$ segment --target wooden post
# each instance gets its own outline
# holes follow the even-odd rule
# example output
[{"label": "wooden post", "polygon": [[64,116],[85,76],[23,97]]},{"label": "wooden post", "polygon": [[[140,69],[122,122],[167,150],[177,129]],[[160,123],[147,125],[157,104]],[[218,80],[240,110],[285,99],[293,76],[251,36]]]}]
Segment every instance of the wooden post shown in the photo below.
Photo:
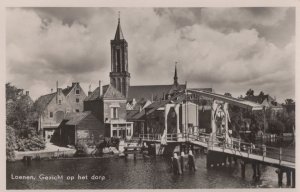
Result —
[{"label": "wooden post", "polygon": [[287,186],[291,186],[291,171],[287,170],[286,172]]},{"label": "wooden post", "polygon": [[292,187],[295,188],[295,183],[296,185],[295,180],[296,182],[295,177],[295,170],[292,170]]},{"label": "wooden post", "polygon": [[281,187],[282,187],[282,184],[283,172],[281,169],[277,169],[276,172],[278,175],[278,186]]},{"label": "wooden post", "polygon": [[266,145],[262,145],[263,151],[263,160],[264,162],[264,158],[266,155]]},{"label": "wooden post", "polygon": [[279,151],[279,164],[281,164],[282,156],[282,148],[280,146]]},{"label": "wooden post", "polygon": [[246,163],[243,161],[241,161],[241,174],[242,178],[245,178],[245,173]]},{"label": "wooden post", "polygon": [[240,152],[241,148],[240,147],[241,143],[241,139],[239,139],[238,142],[238,149]]},{"label": "wooden post", "polygon": [[253,175],[252,179],[253,177],[253,181],[254,179],[256,182],[257,174],[256,163],[252,163]]},{"label": "wooden post", "polygon": [[248,147],[248,159],[249,157],[250,149]]},{"label": "wooden post", "polygon": [[257,168],[257,181],[259,181],[261,176],[260,165],[258,162],[256,166]]}]

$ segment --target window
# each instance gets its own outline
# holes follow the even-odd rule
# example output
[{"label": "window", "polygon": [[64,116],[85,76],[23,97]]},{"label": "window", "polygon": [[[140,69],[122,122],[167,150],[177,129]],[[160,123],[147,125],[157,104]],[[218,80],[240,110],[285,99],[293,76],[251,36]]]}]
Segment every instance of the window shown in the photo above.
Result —
[{"label": "window", "polygon": [[113,107],[112,110],[112,116],[110,116],[114,119],[117,119],[118,118],[118,114],[117,107]]},{"label": "window", "polygon": [[59,99],[58,104],[61,105],[61,100],[60,101]]},{"label": "window", "polygon": [[53,112],[50,112],[49,117],[52,118],[53,118]]},{"label": "window", "polygon": [[79,112],[79,109],[77,109],[74,111]]},{"label": "window", "polygon": [[76,95],[79,95],[80,93],[80,89],[76,89],[75,92]]},{"label": "window", "polygon": [[121,58],[120,60],[121,54],[120,49],[117,49],[117,72],[121,72],[121,64],[120,62]]},{"label": "window", "polygon": [[117,130],[113,130],[113,136],[116,137],[117,137]]},{"label": "window", "polygon": [[76,103],[79,103],[79,98],[76,98]]}]

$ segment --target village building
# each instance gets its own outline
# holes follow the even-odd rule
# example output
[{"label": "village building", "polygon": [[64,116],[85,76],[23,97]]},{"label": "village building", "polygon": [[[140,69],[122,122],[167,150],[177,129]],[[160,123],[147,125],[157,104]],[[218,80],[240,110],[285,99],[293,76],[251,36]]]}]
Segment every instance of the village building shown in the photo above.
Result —
[{"label": "village building", "polygon": [[76,82],[64,89],[57,87],[57,91],[46,95],[40,96],[35,103],[38,108],[39,113],[38,124],[38,130],[42,132],[46,142],[50,142],[51,138],[55,131],[62,121],[67,113],[76,112],[78,113],[83,111],[83,101],[86,97],[86,95],[78,82]]},{"label": "village building", "polygon": [[83,112],[76,113],[78,112],[67,113],[63,120],[60,124],[58,128],[55,132],[52,138],[51,142],[55,143],[55,144],[64,146],[71,145],[76,145],[82,143],[84,143],[90,146],[100,142],[100,141],[104,136],[104,132],[105,128],[103,123],[92,114],[91,111],[87,111]]},{"label": "village building", "polygon": [[130,139],[132,135],[133,131],[133,123],[127,121],[126,116],[126,99],[124,95],[111,85],[101,86],[101,81],[99,81],[99,86],[94,91],[89,93],[88,97],[84,101],[84,111],[92,111],[90,112],[96,116],[99,120],[105,124],[105,128],[104,135],[106,137],[118,137],[126,139]]}]

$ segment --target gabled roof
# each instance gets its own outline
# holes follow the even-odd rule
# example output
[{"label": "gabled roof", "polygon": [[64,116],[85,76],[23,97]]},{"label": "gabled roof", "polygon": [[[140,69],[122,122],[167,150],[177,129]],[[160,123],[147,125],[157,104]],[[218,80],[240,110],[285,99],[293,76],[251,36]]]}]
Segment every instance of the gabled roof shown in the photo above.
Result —
[{"label": "gabled roof", "polygon": [[84,101],[88,101],[99,100],[100,99],[99,88],[98,86],[93,92],[84,99]]},{"label": "gabled roof", "polygon": [[92,111],[85,111],[83,112],[79,112],[67,113],[64,119],[64,120],[68,120],[67,121],[66,125],[77,125],[78,123],[92,113],[90,112]]},{"label": "gabled roof", "polygon": [[55,97],[56,93],[55,91],[55,93],[51,93],[46,95],[40,96],[35,102],[36,105],[42,110],[44,110],[54,97]]},{"label": "gabled roof", "polygon": [[110,84],[111,85],[107,85],[109,86],[105,89],[104,90],[103,98],[106,99],[125,99],[125,96],[119,91]]},{"label": "gabled roof", "polygon": [[98,86],[84,101],[88,101],[99,100],[100,98],[107,99],[125,99],[125,96],[121,93],[115,88],[111,85],[110,84],[108,85],[102,86],[103,91],[104,95],[103,93],[100,97],[99,91],[100,91]]},{"label": "gabled roof", "polygon": [[142,119],[145,115],[145,110],[140,111],[138,110],[128,110],[126,111],[127,113],[126,117],[128,121],[129,121],[144,120]]},{"label": "gabled roof", "polygon": [[[163,98],[163,94],[168,94],[173,91],[175,90],[174,87],[174,85],[144,85],[140,86],[130,86],[128,92],[128,98],[131,99],[133,98],[140,99],[156,100],[162,98]],[[186,85],[184,84],[180,84],[182,85],[178,85],[177,90],[181,90],[186,88]]]},{"label": "gabled roof", "polygon": [[62,90],[63,94],[66,96],[70,93],[74,86],[69,87],[71,86],[68,86],[68,87]]}]

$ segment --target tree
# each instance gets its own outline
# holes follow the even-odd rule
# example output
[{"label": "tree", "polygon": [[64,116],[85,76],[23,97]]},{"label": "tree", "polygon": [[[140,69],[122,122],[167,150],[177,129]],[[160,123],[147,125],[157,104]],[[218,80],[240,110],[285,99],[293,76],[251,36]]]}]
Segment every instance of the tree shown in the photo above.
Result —
[{"label": "tree", "polygon": [[254,90],[251,89],[251,88],[246,92],[246,96],[254,96]]},{"label": "tree", "polygon": [[231,93],[226,92],[224,95],[230,97],[232,97]]},{"label": "tree", "polygon": [[9,100],[13,101],[17,100],[17,99],[21,94],[22,96],[23,90],[24,89],[18,89],[18,88],[14,86],[9,83],[6,83],[6,101],[10,101]]},{"label": "tree", "polygon": [[295,104],[294,100],[292,99],[286,99],[285,101],[285,105],[286,104],[288,105]]},{"label": "tree", "polygon": [[267,131],[268,132],[270,133],[279,135],[285,132],[285,125],[279,120],[271,120],[269,123],[269,127]]},{"label": "tree", "polygon": [[262,90],[259,94],[259,97],[263,98],[265,94],[264,93]]},{"label": "tree", "polygon": [[15,159],[15,155],[14,151],[16,147],[16,141],[15,132],[13,128],[9,126],[6,126],[6,157],[8,161],[13,161]]},{"label": "tree", "polygon": [[32,101],[28,95],[24,95],[22,89],[19,89],[7,82],[6,87],[6,124],[8,128],[7,136],[7,158],[13,157],[9,151],[13,148],[10,142],[15,141],[15,148],[22,151],[31,150],[39,150],[45,148],[45,144],[43,138],[37,135],[36,130],[35,123],[37,122],[38,112],[38,107],[34,105]]},{"label": "tree", "polygon": [[32,100],[28,96],[23,94],[23,89],[20,89],[14,86],[7,82],[6,87],[6,124],[9,126],[13,127],[15,130],[17,135],[21,135],[26,134],[28,128],[33,126],[37,119],[37,114],[36,110],[33,106]]}]

